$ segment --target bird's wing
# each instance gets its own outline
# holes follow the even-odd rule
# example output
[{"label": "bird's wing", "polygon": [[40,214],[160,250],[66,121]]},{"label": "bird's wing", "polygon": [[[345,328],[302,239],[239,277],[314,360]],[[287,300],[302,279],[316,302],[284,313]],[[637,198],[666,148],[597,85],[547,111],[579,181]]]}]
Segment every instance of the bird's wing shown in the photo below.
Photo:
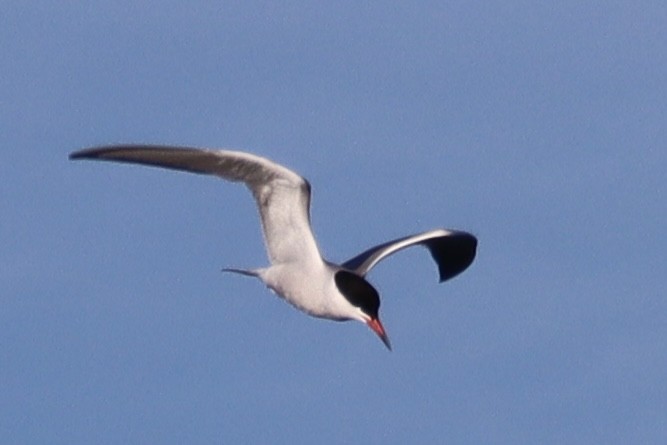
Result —
[{"label": "bird's wing", "polygon": [[294,172],[265,158],[244,152],[224,150],[209,150],[193,148],[144,145],[122,145],[91,148],[72,153],[69,159],[92,159],[141,164],[191,172],[218,176],[226,180],[245,183],[251,191],[258,205],[268,256],[272,264],[299,261],[306,261],[312,258],[321,258],[310,225],[309,211],[310,203],[310,186],[306,180]]},{"label": "bird's wing", "polygon": [[377,263],[386,257],[403,249],[417,244],[427,247],[438,266],[440,282],[446,281],[464,271],[473,261],[476,253],[477,241],[474,236],[466,232],[441,229],[437,229],[422,233],[393,240],[371,248],[358,255],[342,264],[343,267],[356,273],[361,276],[365,276]]}]

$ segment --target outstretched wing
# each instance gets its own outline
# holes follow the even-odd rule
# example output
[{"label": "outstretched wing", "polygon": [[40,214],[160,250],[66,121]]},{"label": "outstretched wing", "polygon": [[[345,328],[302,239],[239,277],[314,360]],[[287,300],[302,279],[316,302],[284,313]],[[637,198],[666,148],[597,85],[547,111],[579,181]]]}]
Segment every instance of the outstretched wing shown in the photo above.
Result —
[{"label": "outstretched wing", "polygon": [[418,234],[393,240],[371,248],[358,255],[342,264],[344,268],[352,271],[361,276],[365,276],[377,263],[386,257],[401,250],[414,245],[422,245],[428,248],[433,258],[438,265],[440,282],[450,279],[464,271],[473,262],[476,252],[477,240],[473,235],[466,232],[441,229],[437,229]]},{"label": "outstretched wing", "polygon": [[209,150],[193,148],[144,145],[121,145],[91,148],[72,153],[69,159],[93,159],[132,163],[218,176],[226,180],[245,183],[251,191],[258,205],[268,255],[272,264],[307,260],[314,257],[321,258],[310,225],[309,215],[310,197],[310,186],[306,180],[294,172],[265,158],[244,152],[225,150]]}]

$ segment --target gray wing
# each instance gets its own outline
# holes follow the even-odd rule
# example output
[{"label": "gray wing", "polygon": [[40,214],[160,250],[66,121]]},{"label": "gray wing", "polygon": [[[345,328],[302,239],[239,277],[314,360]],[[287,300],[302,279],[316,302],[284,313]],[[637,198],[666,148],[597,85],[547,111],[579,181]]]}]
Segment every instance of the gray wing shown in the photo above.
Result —
[{"label": "gray wing", "polygon": [[93,159],[132,163],[218,176],[226,180],[245,183],[252,193],[258,206],[268,255],[272,264],[296,261],[305,261],[313,257],[321,258],[310,225],[309,213],[310,199],[310,186],[306,180],[294,172],[265,158],[244,152],[225,150],[208,150],[195,148],[142,145],[123,145],[90,148],[69,154],[70,159]]},{"label": "gray wing", "polygon": [[441,282],[451,279],[465,270],[473,261],[476,255],[477,239],[472,235],[466,232],[440,229],[430,231],[393,240],[371,248],[358,255],[342,264],[343,267],[356,273],[361,276],[365,276],[377,263],[386,257],[401,250],[414,245],[422,245],[428,248],[439,269],[439,278]]}]

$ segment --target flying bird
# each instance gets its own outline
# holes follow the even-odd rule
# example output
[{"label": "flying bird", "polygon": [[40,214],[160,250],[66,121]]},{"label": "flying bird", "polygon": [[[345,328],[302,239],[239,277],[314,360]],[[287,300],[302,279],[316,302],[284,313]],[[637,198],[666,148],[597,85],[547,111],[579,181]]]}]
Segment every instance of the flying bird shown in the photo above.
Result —
[{"label": "flying bird", "polygon": [[379,317],[380,299],[378,292],[365,278],[368,272],[384,258],[410,246],[421,245],[428,249],[438,267],[440,283],[450,279],[464,271],[473,261],[476,253],[477,241],[472,234],[459,230],[437,229],[396,239],[373,247],[340,264],[327,261],[322,257],[311,228],[310,219],[311,187],[307,180],[291,170],[268,159],[249,153],[238,151],[150,145],[120,145],[89,148],[71,153],[69,159],[90,159],[140,164],[215,176],[234,182],[243,182],[250,190],[258,206],[265,243],[270,265],[264,268],[250,269],[229,268],[223,270],[257,278],[270,289],[298,309],[314,317],[338,321],[357,320],[365,324],[377,334],[387,348],[391,351],[391,344]]}]

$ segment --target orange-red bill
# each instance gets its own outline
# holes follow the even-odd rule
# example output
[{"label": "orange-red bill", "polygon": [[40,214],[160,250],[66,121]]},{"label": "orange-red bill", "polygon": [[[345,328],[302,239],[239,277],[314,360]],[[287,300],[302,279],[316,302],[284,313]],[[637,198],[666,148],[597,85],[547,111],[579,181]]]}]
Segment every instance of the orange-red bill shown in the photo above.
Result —
[{"label": "orange-red bill", "polygon": [[367,325],[378,335],[388,349],[391,350],[391,345],[389,339],[383,326],[379,319],[380,318],[374,318],[367,321]]}]

